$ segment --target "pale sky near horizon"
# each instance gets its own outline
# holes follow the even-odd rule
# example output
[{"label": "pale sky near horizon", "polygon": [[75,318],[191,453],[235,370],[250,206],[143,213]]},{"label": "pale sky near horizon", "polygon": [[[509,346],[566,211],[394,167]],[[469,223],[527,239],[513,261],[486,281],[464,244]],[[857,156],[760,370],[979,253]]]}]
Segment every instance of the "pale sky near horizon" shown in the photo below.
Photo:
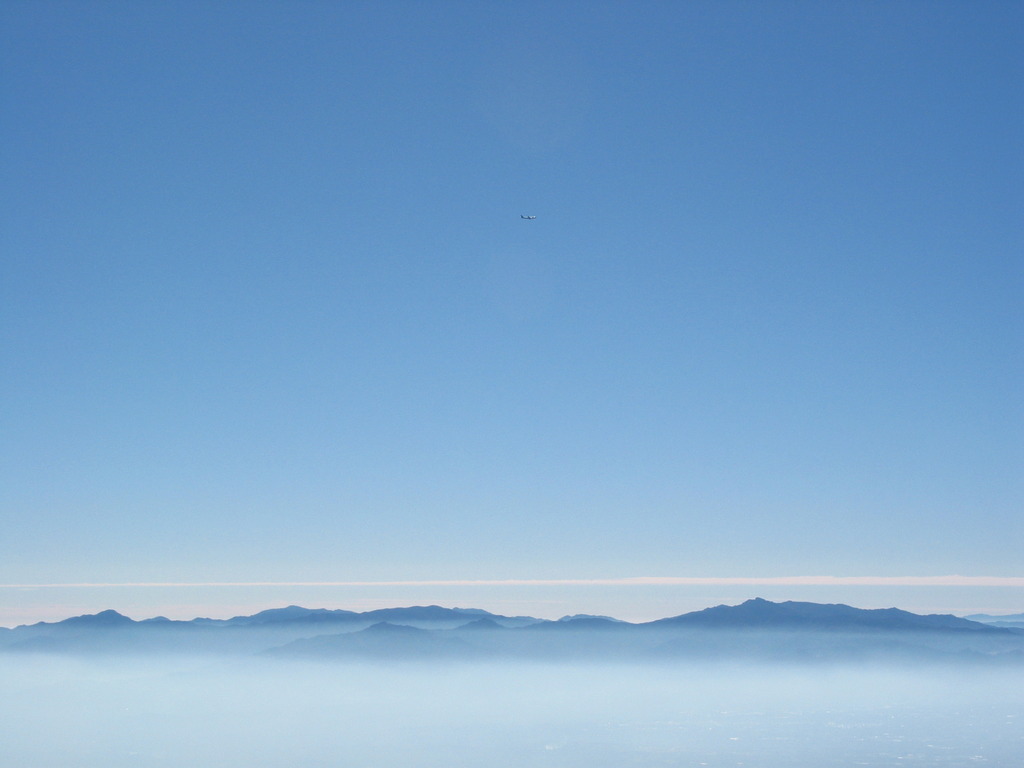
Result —
[{"label": "pale sky near horizon", "polygon": [[501,4],[449,2],[10,2],[0,4],[0,519],[0,624],[110,608],[149,614],[269,607],[280,602],[478,601],[483,609],[557,601],[554,612],[674,614],[730,598],[806,599],[965,612],[1022,612],[1024,586],[804,586],[576,588],[352,589],[218,588],[16,588],[4,585],[622,580],[634,577],[1024,577],[1024,45],[1024,5],[1011,2],[560,2]]}]

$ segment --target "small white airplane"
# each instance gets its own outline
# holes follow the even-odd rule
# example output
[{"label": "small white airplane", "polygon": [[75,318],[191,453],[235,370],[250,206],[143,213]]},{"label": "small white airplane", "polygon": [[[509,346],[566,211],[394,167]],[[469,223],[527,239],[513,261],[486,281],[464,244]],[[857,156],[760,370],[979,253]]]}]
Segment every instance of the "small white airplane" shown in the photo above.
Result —
[{"label": "small white airplane", "polygon": [[521,214],[520,218],[526,220],[533,220],[537,218],[535,215],[523,215]]}]

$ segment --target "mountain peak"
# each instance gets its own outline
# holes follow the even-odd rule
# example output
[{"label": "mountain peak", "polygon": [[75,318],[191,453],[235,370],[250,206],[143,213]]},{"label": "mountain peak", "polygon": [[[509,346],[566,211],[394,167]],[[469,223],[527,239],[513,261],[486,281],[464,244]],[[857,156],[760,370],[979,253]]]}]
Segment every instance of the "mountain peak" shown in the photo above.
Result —
[{"label": "mountain peak", "polygon": [[481,618],[471,621],[458,627],[459,630],[469,630],[473,631],[480,630],[503,630],[507,628],[486,616]]},{"label": "mountain peak", "polygon": [[948,615],[919,615],[895,608],[875,609],[861,609],[842,604],[825,604],[791,601],[776,603],[760,598],[753,598],[735,606],[722,605],[650,623],[656,625],[685,625],[710,628],[771,628],[788,629],[805,628],[828,629],[897,629],[904,630],[927,629],[984,631],[988,628],[978,623]]},{"label": "mountain peak", "polygon": [[64,625],[110,626],[115,626],[135,623],[132,619],[119,613],[112,609],[107,609],[94,614],[88,614],[69,618],[57,623]]}]

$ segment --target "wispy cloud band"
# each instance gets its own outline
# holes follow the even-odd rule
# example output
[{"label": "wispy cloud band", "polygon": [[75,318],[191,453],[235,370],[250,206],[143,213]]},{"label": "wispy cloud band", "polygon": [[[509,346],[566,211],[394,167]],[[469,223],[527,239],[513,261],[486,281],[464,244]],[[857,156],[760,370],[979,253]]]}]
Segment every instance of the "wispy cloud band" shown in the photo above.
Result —
[{"label": "wispy cloud band", "polygon": [[474,579],[440,580],[344,581],[301,581],[279,582],[265,581],[243,582],[91,582],[69,583],[1,584],[0,589],[85,588],[112,588],[265,587],[483,587],[609,586],[839,586],[1024,587],[1024,576],[1007,577],[946,575],[942,576],[783,576],[761,577],[693,577],[647,576],[615,578],[577,579]]}]

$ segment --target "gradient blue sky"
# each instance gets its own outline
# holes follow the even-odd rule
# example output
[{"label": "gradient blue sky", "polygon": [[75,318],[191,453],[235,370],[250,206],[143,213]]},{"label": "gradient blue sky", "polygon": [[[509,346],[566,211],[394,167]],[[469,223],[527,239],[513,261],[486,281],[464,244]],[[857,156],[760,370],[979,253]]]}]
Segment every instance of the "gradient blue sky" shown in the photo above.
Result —
[{"label": "gradient blue sky", "polygon": [[[263,3],[9,2],[0,5],[0,250],[0,513],[0,584],[618,579],[639,576],[1024,576],[1024,151],[1024,6],[1015,2]],[[354,601],[437,602],[449,592],[275,592],[158,588],[3,588],[0,599],[19,619],[124,605],[130,590],[138,613],[268,607],[283,600],[346,607]],[[1024,586],[975,593],[949,592],[948,608],[1024,611]],[[643,599],[589,586],[585,609],[611,613]],[[538,610],[544,589],[502,587],[505,600]],[[878,585],[864,603],[921,605]]]}]

